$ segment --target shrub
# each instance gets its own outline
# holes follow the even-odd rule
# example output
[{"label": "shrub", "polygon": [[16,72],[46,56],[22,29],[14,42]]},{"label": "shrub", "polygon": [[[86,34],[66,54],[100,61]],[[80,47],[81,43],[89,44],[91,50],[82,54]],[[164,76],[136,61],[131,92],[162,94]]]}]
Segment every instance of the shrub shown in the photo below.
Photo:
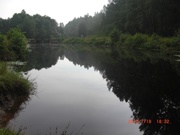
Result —
[{"label": "shrub", "polygon": [[26,38],[22,32],[18,29],[16,28],[12,28],[14,29],[10,29],[7,33],[8,47],[10,51],[14,52],[18,60],[19,59],[23,59],[25,56],[27,49],[27,45]]},{"label": "shrub", "polygon": [[144,43],[144,47],[148,49],[160,49],[160,46],[161,42],[160,41],[161,37],[156,34],[154,34],[148,37],[150,38],[147,40],[148,41]]},{"label": "shrub", "polygon": [[119,35],[120,33],[118,29],[116,28],[115,28],[111,31],[110,36],[112,43],[116,43],[119,39]]},{"label": "shrub", "polygon": [[133,41],[133,46],[138,46],[136,47],[143,46],[148,40],[148,36],[144,34],[137,33],[132,37]]}]

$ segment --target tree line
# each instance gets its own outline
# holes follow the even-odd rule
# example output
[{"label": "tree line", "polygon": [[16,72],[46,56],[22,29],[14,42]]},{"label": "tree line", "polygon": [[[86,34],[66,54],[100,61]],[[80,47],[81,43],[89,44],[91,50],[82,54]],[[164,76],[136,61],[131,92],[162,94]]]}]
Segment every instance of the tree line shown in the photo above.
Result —
[{"label": "tree line", "polygon": [[18,28],[23,32],[27,39],[28,38],[32,38],[38,40],[42,40],[54,38],[59,38],[62,34],[64,25],[62,24],[58,25],[58,23],[53,19],[47,16],[42,16],[38,14],[31,16],[24,11],[26,10],[22,10],[21,13],[15,13],[12,18],[4,19],[0,18],[0,33],[4,34],[7,33],[8,30],[12,28]]},{"label": "tree line", "polygon": [[153,34],[157,34],[161,36],[173,36],[180,31],[180,0],[109,0],[109,4],[103,7],[100,13],[95,13],[93,17],[87,14],[82,17],[76,18],[70,21],[64,26],[63,22],[59,24],[55,20],[47,16],[42,16],[38,14],[32,16],[28,14],[23,9],[21,13],[15,13],[12,18],[4,19],[0,18],[0,33],[4,34],[11,28],[18,27],[24,33],[27,38],[33,38],[37,40],[45,40],[53,38],[60,38],[64,36],[67,37],[83,37],[93,35],[110,35],[114,31],[129,34],[134,34],[139,33],[151,35]]},{"label": "tree line", "polygon": [[64,32],[65,36],[70,37],[82,37],[90,35],[94,35],[99,33],[102,21],[102,19],[104,15],[102,12],[100,13],[95,13],[95,15],[94,16],[90,16],[89,14],[84,15],[84,17],[75,18],[71,21],[70,21],[66,24],[64,28]]},{"label": "tree line", "polygon": [[153,34],[157,34],[161,36],[173,36],[180,28],[180,1],[178,0],[109,0],[109,4],[106,6],[104,6],[103,10],[99,13],[97,13],[93,16],[85,15],[84,17],[76,18],[75,18],[66,25],[64,31],[67,37],[68,36],[84,36],[96,34],[100,34],[100,35],[104,34],[109,35],[113,29],[117,29],[119,31],[123,33],[134,34],[139,33],[151,35]]}]

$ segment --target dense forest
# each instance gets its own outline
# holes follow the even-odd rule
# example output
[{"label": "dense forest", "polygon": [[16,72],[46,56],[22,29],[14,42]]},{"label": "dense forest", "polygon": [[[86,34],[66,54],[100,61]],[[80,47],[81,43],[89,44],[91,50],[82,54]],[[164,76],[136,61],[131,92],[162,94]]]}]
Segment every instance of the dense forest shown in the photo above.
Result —
[{"label": "dense forest", "polygon": [[96,13],[93,17],[91,16],[85,15],[84,17],[76,18],[68,23],[65,27],[65,32],[67,36],[83,36],[95,34],[108,34],[115,28],[121,32],[123,33],[127,33],[132,34],[141,33],[150,35],[155,33],[161,36],[172,36],[177,32],[180,27],[180,15],[179,17],[180,11],[180,4],[179,0],[109,0],[109,4],[103,8],[103,9],[100,13]]},{"label": "dense forest", "polygon": [[[23,9],[21,13],[15,13],[12,18],[4,19],[0,18],[0,33],[5,34],[9,29],[14,27],[18,28],[25,34],[26,38],[30,39],[34,39],[38,41],[46,40],[54,38],[59,38],[61,42],[62,39],[72,37],[83,37],[96,36],[106,37],[104,38],[97,39],[99,44],[105,43],[110,44],[118,41],[118,44],[130,44],[123,42],[129,40],[139,37],[138,38],[143,36],[141,35],[136,35],[137,33],[145,34],[149,36],[153,35],[152,39],[157,38],[154,34],[163,37],[170,37],[180,35],[180,4],[179,0],[109,0],[109,4],[103,7],[102,11],[93,15],[95,16],[91,16],[88,14],[84,15],[83,17],[75,18],[67,23],[64,27],[64,23],[58,23],[53,19],[47,16],[42,16],[38,14],[32,16],[28,14]],[[119,38],[121,33],[126,34],[130,34],[120,41]],[[180,40],[175,39],[172,44],[168,38],[169,46],[176,44]],[[151,37],[142,37],[145,38],[142,43],[147,42],[151,42]],[[91,42],[95,39],[87,39]],[[167,39],[163,40],[163,45]],[[137,36],[133,37],[129,37],[135,35]],[[111,41],[108,39],[110,37]]]},{"label": "dense forest", "polygon": [[60,24],[58,27],[58,23],[55,20],[50,18],[51,17],[46,16],[42,16],[38,14],[31,16],[24,11],[23,9],[21,13],[15,13],[12,18],[5,19],[1,19],[0,17],[0,33],[5,34],[9,29],[14,28],[18,28],[25,34],[26,38],[33,38],[37,40],[43,40],[53,38],[58,38],[62,34],[63,28],[62,30],[63,24]]},{"label": "dense forest", "polygon": [[155,33],[162,36],[173,36],[180,28],[180,4],[179,0],[109,0],[109,4],[102,9],[100,13],[97,13],[93,16],[88,15],[88,14],[83,17],[75,18],[67,23],[65,27],[64,27],[63,23],[58,24],[55,20],[47,16],[42,16],[37,14],[32,16],[28,15],[23,9],[21,13],[15,13],[12,18],[6,19],[0,19],[0,33],[6,33],[9,28],[16,27],[20,28],[25,34],[27,38],[45,39],[54,37],[58,37],[64,33],[67,36],[85,36],[98,34],[102,35],[103,34],[108,34],[115,28],[124,33],[134,34],[136,33],[151,34]]}]

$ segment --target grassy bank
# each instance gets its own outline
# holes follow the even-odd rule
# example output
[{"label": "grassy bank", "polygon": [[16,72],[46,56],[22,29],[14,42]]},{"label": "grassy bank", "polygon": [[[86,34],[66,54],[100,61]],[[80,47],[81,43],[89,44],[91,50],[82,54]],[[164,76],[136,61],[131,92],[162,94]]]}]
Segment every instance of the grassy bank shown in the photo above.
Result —
[{"label": "grassy bank", "polygon": [[7,63],[3,62],[0,62],[0,92],[8,92],[18,94],[29,94],[32,88],[32,84],[29,80],[24,78],[21,74],[13,71],[14,70],[8,69]]},{"label": "grassy bank", "polygon": [[24,135],[24,134],[20,132],[22,131],[19,131],[17,132],[9,129],[3,128],[1,128],[0,131],[0,135]]},{"label": "grassy bank", "polygon": [[117,33],[115,32],[116,33],[112,33],[108,36],[97,36],[79,37],[73,37],[65,38],[63,42],[63,43],[68,44],[81,44],[100,45],[105,45],[121,47],[126,48],[134,48],[149,49],[153,49],[176,50],[180,50],[180,34],[175,35],[177,36],[171,37],[163,37],[159,36],[156,34],[150,35],[142,34],[138,33],[134,35]]}]

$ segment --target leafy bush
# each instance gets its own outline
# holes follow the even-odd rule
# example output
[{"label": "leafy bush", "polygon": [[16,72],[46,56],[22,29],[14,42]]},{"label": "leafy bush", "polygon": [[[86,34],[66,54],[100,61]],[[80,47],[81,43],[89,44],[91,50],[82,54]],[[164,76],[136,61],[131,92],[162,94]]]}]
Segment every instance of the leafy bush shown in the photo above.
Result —
[{"label": "leafy bush", "polygon": [[112,43],[116,43],[119,39],[119,35],[120,33],[118,29],[116,28],[115,28],[111,31],[110,36]]},{"label": "leafy bush", "polygon": [[145,44],[148,40],[148,36],[144,34],[136,33],[138,34],[136,34],[132,37],[133,39],[133,46],[135,46],[139,47]]},{"label": "leafy bush", "polygon": [[26,38],[22,32],[18,29],[17,28],[13,28],[8,31],[6,35],[4,35],[0,34],[0,60],[16,60],[18,59],[23,60],[25,57],[27,50],[27,45]]},{"label": "leafy bush", "polygon": [[14,52],[17,58],[17,59],[21,59],[24,58],[25,54],[27,50],[27,45],[26,38],[22,32],[18,29],[16,28],[12,28],[14,29],[10,29],[7,34],[8,46],[10,51]]}]

